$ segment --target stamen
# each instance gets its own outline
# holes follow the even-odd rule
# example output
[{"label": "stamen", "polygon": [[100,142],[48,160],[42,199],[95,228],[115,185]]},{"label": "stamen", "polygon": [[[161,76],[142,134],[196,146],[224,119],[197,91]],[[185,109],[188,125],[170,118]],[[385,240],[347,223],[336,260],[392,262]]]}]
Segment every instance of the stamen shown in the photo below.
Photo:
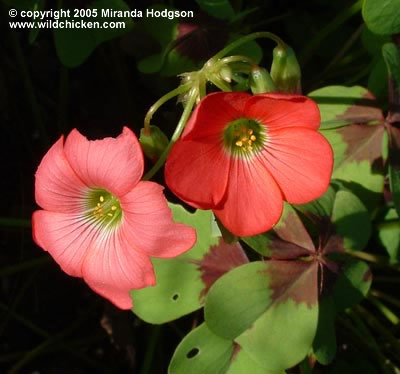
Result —
[{"label": "stamen", "polygon": [[99,200],[101,201],[99,202],[104,202],[104,197],[102,196],[100,196]]},{"label": "stamen", "polygon": [[100,208],[101,206],[101,204],[99,203],[97,203],[97,207]]},{"label": "stamen", "polygon": [[112,210],[114,211],[118,209],[117,208],[116,206],[112,206],[111,209]]},{"label": "stamen", "polygon": [[234,144],[237,146],[242,147],[243,143],[242,141],[238,141]]},{"label": "stamen", "polygon": [[109,212],[109,213],[106,214],[111,217],[113,216],[113,214]]},{"label": "stamen", "polygon": [[[249,129],[248,132],[249,135],[252,135],[253,134],[253,130],[251,129]],[[253,138],[252,140],[254,140]]]},{"label": "stamen", "polygon": [[255,141],[256,140],[256,136],[253,135],[249,138],[253,141]]}]

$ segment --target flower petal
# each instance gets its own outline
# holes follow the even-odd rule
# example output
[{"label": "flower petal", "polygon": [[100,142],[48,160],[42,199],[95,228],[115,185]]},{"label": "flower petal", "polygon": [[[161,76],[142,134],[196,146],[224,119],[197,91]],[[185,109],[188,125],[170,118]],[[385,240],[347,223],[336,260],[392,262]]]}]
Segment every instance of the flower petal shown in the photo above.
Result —
[{"label": "flower petal", "polygon": [[222,140],[215,139],[212,143],[206,142],[182,140],[178,140],[172,148],[165,165],[165,179],[168,186],[176,196],[191,205],[203,209],[210,209],[218,206],[225,193],[228,177],[230,157],[223,149]]},{"label": "flower petal", "polygon": [[320,134],[312,130],[301,128],[288,128],[268,133],[267,142],[265,149],[259,156],[260,160],[274,177],[283,193],[284,199],[290,203],[300,204],[309,202],[322,195],[329,186],[333,164],[333,155],[331,147],[325,138]]},{"label": "flower petal", "polygon": [[267,93],[253,96],[250,100],[247,101],[245,111],[246,117],[257,119],[267,127],[267,131],[270,129],[276,130],[277,129],[291,127],[303,127],[316,130],[320,127],[320,113],[317,105],[314,101],[307,97],[298,95],[293,95],[274,93]]},{"label": "flower petal", "polygon": [[222,208],[213,210],[215,214],[229,231],[238,236],[250,236],[262,233],[268,230],[277,223],[282,213],[283,205],[282,194],[275,181],[266,169],[260,164],[256,158],[246,160],[237,159],[232,163],[228,181],[226,198]]},{"label": "flower petal", "polygon": [[136,185],[142,176],[144,164],[143,155],[138,140],[132,131],[125,126],[122,133],[116,138],[105,138],[101,140],[90,141],[75,129],[70,133],[66,140],[64,148],[66,156],[73,169],[77,174],[88,186],[104,188],[117,197],[126,193]]},{"label": "flower petal", "polygon": [[117,229],[115,230],[104,231],[96,240],[85,258],[82,269],[83,278],[86,282],[93,290],[109,300],[118,307],[122,309],[131,309],[133,306],[130,294],[130,289],[137,289],[149,286],[153,286],[156,282],[152,264],[147,256],[134,250],[128,243],[122,230]]},{"label": "flower petal", "polygon": [[196,243],[196,232],[192,227],[182,224],[173,222],[171,211],[163,194],[163,187],[153,182],[139,182],[139,184],[130,192],[121,198],[120,202],[123,210],[123,217],[124,223],[122,228],[125,236],[130,244],[135,248],[145,253],[150,256],[164,258],[175,257],[188,250]]},{"label": "flower petal", "polygon": [[75,173],[72,169],[65,156],[63,149],[63,137],[61,137],[50,149],[43,158],[37,170],[35,177],[35,197],[36,201],[40,207],[47,210],[68,213],[76,213],[82,210],[82,196],[87,188],[82,181]]},{"label": "flower petal", "polygon": [[205,96],[196,107],[189,120],[182,135],[182,139],[192,140],[197,139],[203,139],[210,136],[218,136],[222,137],[222,130],[231,122],[243,116],[243,110],[248,100],[252,97],[250,94],[242,92],[216,92]]},{"label": "flower petal", "polygon": [[88,251],[92,246],[98,233],[96,226],[76,215],[39,210],[34,212],[32,219],[33,233],[33,238],[36,243],[45,250],[49,252],[54,259],[59,264],[63,271],[72,276],[82,276],[81,268],[85,257]]}]

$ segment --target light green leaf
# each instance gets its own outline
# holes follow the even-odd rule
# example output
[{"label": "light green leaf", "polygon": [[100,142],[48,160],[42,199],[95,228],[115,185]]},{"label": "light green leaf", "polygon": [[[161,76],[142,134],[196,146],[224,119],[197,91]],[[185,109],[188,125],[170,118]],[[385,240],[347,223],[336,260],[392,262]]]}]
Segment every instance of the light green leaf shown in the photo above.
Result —
[{"label": "light green leaf", "polygon": [[362,15],[367,26],[371,31],[377,34],[384,35],[396,34],[400,32],[400,0],[364,0],[362,11]]},{"label": "light green leaf", "polygon": [[[217,280],[211,288],[206,298],[205,313],[206,324],[212,332],[226,339],[234,339],[249,356],[261,366],[271,371],[279,371],[295,365],[304,358],[310,349],[316,331],[318,314],[317,293],[317,264],[303,261],[270,261],[266,262],[254,262],[240,266],[227,273]],[[286,337],[284,344],[276,343],[282,340],[282,336]]]},{"label": "light green leaf", "polygon": [[189,251],[173,259],[152,259],[155,271],[157,282],[156,286],[131,291],[134,305],[133,312],[142,319],[150,323],[158,324],[173,320],[200,308],[202,304],[200,294],[204,290],[205,286],[201,279],[201,273],[194,261],[199,260],[209,251],[210,246],[218,244],[219,238],[212,235],[212,224],[213,216],[211,211],[206,211],[198,210],[192,214],[188,212],[180,205],[170,204],[175,221],[189,225],[195,228],[197,233],[197,241],[194,247]]},{"label": "light green leaf", "polygon": [[190,332],[180,343],[176,349],[170,363],[168,370],[168,374],[222,374],[226,373],[233,352],[234,346],[232,341],[214,335],[207,327],[204,323]]},{"label": "light green leaf", "polygon": [[386,249],[389,255],[391,264],[396,264],[400,262],[400,222],[399,217],[395,209],[391,208],[386,214],[384,218],[384,222],[380,225],[378,225],[378,237],[382,244]]}]

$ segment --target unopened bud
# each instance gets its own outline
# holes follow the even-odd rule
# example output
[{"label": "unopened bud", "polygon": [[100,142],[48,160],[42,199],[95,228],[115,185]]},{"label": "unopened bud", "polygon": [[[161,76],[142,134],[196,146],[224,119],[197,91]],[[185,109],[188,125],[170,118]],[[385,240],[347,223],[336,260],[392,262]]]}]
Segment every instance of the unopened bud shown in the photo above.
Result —
[{"label": "unopened bud", "polygon": [[270,75],[266,69],[258,66],[254,66],[251,70],[249,77],[250,88],[253,94],[265,93],[277,90],[276,89],[274,83]]},{"label": "unopened bud", "polygon": [[276,46],[273,51],[273,59],[270,73],[273,81],[277,90],[277,91],[287,93],[301,93],[301,70],[294,52],[292,48],[289,47],[283,48],[280,46]]},{"label": "unopened bud", "polygon": [[169,141],[166,135],[156,126],[150,126],[150,133],[147,132],[145,128],[141,128],[140,134],[139,141],[142,147],[144,154],[150,159],[154,162],[158,160],[161,155],[168,145]]}]

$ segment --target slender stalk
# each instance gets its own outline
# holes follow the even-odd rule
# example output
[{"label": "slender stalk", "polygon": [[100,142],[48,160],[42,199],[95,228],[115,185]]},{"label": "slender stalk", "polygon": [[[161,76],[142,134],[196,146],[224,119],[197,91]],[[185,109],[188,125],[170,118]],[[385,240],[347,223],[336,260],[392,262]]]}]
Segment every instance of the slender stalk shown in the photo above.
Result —
[{"label": "slender stalk", "polygon": [[[370,292],[370,294],[376,297],[388,302],[397,307],[400,308],[400,300],[384,293],[378,290],[374,289],[373,288]],[[400,283],[400,278],[399,281]]]},{"label": "slender stalk", "polygon": [[255,39],[262,38],[267,38],[272,40],[276,42],[281,48],[285,49],[288,47],[286,43],[276,35],[272,33],[268,32],[256,32],[240,38],[234,41],[215,55],[209,60],[217,60],[223,57],[229,53],[243,44]]},{"label": "slender stalk", "polygon": [[154,355],[155,351],[161,331],[161,325],[153,325],[152,328],[147,346],[147,347],[141,368],[139,374],[147,374],[151,373],[152,364],[154,360]]},{"label": "slender stalk", "polygon": [[148,172],[144,175],[143,180],[148,180],[152,178],[158,170],[162,167],[173,144],[177,141],[181,134],[191,113],[197,97],[198,95],[198,88],[192,88],[189,94],[189,98],[186,104],[183,112],[181,117],[168,145],[155,164]]},{"label": "slender stalk", "polygon": [[145,131],[148,135],[149,134],[151,133],[150,128],[150,122],[152,117],[157,110],[166,102],[174,97],[184,93],[190,89],[191,86],[192,88],[192,83],[188,83],[183,85],[182,85],[164,95],[151,106],[147,113],[145,117],[144,124]]},{"label": "slender stalk", "polygon": [[312,56],[312,55],[321,43],[325,38],[336,30],[345,22],[351,17],[355,14],[359,12],[362,6],[362,0],[358,0],[358,1],[351,6],[352,7],[347,8],[339,14],[329,23],[321,30],[317,34],[315,38],[310,41],[300,54],[299,59],[303,66]]},{"label": "slender stalk", "polygon": [[384,338],[391,346],[395,352],[398,358],[400,356],[400,343],[384,325],[372,314],[366,309],[359,305],[356,306],[356,310],[374,330]]},{"label": "slender stalk", "polygon": [[396,314],[391,310],[384,304],[379,300],[377,298],[370,294],[368,297],[368,299],[371,303],[375,305],[375,306],[386,319],[391,323],[396,326],[400,321]]}]

